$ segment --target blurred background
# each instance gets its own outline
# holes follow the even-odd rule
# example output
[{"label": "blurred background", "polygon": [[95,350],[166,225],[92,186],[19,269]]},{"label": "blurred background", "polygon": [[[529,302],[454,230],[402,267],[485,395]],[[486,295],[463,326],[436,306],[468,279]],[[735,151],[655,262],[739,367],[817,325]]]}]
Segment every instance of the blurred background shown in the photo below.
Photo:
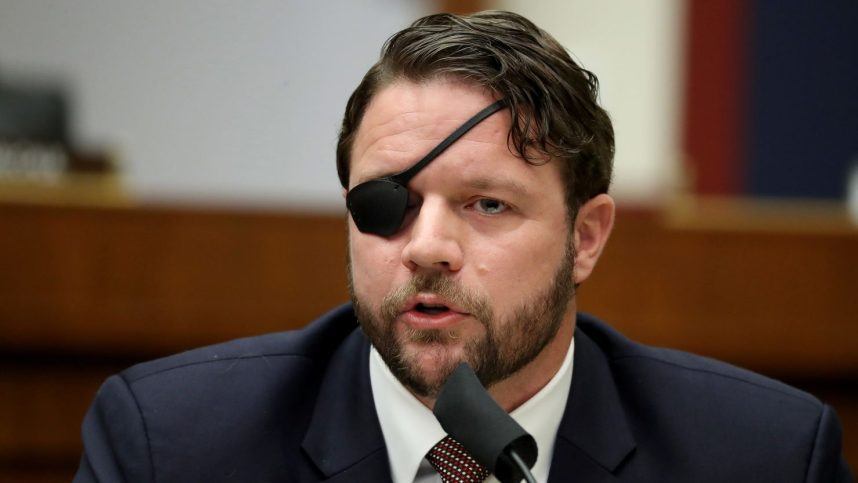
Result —
[{"label": "blurred background", "polygon": [[334,163],[336,136],[345,103],[387,37],[421,15],[442,11],[465,13],[492,7],[520,12],[554,35],[586,67],[600,76],[602,101],[614,120],[617,139],[613,195],[619,200],[618,225],[594,278],[579,290],[580,305],[641,342],[679,348],[723,359],[799,386],[835,406],[844,424],[844,447],[853,469],[858,467],[858,91],[858,4],[850,0],[809,3],[799,0],[542,0],[417,1],[367,0],[345,2],[154,0],[148,2],[0,0],[0,481],[69,481],[80,456],[79,425],[102,379],[136,362],[231,338],[299,327],[346,299],[344,210]]}]

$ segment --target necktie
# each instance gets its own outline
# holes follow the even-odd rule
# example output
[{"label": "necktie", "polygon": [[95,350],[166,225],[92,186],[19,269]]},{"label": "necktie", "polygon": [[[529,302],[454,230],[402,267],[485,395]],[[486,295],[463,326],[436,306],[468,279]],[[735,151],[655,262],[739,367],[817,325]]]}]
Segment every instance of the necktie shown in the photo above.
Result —
[{"label": "necktie", "polygon": [[429,452],[426,457],[432,466],[441,476],[443,483],[475,483],[482,482],[489,474],[488,470],[476,461],[459,442],[448,436],[435,445]]}]

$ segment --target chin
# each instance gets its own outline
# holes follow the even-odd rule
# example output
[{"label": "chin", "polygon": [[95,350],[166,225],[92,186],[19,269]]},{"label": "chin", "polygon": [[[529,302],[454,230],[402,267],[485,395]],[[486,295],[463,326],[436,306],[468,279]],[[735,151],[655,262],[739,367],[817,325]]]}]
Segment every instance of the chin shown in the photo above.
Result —
[{"label": "chin", "polygon": [[404,357],[403,363],[409,368],[409,372],[421,380],[422,384],[431,390],[438,391],[449,375],[462,361],[466,360],[462,346],[436,342],[434,343],[407,343],[403,352]]}]

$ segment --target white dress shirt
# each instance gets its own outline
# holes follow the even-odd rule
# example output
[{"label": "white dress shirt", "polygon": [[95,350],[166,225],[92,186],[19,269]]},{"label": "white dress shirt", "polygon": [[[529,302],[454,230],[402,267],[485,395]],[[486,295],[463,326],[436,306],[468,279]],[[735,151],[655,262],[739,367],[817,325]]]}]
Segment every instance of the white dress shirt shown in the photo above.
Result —
[{"label": "white dress shirt", "polygon": [[[369,358],[370,379],[376,409],[387,450],[393,483],[441,483],[441,478],[425,458],[430,449],[446,435],[433,413],[409,392],[393,375],[373,346]],[[547,481],[557,432],[570,392],[573,368],[574,337],[560,369],[544,387],[526,402],[509,414],[536,439],[538,447],[538,458],[531,472],[538,483]],[[497,483],[497,479],[492,475],[485,481]]]}]

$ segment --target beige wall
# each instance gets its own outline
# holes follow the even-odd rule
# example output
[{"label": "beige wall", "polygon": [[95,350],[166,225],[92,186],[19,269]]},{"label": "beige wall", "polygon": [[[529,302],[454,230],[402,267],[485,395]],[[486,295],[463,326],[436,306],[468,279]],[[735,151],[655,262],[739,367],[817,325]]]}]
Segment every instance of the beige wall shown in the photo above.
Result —
[{"label": "beige wall", "polygon": [[684,2],[680,0],[544,0],[536,1],[514,0],[498,0],[490,2],[492,8],[510,10],[526,16],[556,37],[588,69],[597,74],[602,86],[601,97],[615,124],[617,143],[615,164],[614,195],[626,203],[656,203],[666,195],[672,193],[681,179],[680,136],[679,128],[682,94],[682,49]]},{"label": "beige wall", "polygon": [[334,165],[335,138],[347,98],[369,66],[376,60],[382,43],[390,35],[436,5],[430,1],[371,0],[324,2],[300,0],[213,1],[205,0],[118,2],[110,0],[44,1],[0,0],[0,76],[7,78],[22,76],[61,80],[72,91],[74,132],[77,144],[114,153],[122,166],[126,184],[134,194],[159,201],[215,201],[221,204],[256,204],[340,211],[343,205]]}]

